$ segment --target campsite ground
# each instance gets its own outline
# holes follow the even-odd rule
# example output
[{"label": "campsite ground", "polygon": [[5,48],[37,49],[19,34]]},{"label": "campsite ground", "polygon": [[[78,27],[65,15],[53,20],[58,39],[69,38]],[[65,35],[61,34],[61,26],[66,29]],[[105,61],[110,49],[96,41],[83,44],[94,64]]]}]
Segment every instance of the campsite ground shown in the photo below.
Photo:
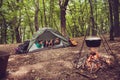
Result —
[{"label": "campsite ground", "polygon": [[[25,54],[15,54],[14,48],[17,47],[18,44],[4,45],[0,45],[0,50],[1,50],[5,51],[10,52],[11,55],[10,55],[8,63],[7,72],[8,74],[5,80],[120,80],[120,67],[119,69],[120,61],[120,42],[120,38],[116,39],[116,41],[112,42],[108,41],[110,46],[113,52],[116,56],[116,58],[118,62],[118,64],[116,64],[112,67],[108,69],[100,70],[96,73],[92,74],[88,72],[81,69],[76,69],[75,66],[75,62],[77,59],[79,54],[80,48],[82,44],[83,38],[75,38],[75,39],[78,43],[79,44],[75,47],[69,47],[65,48],[53,49],[45,50],[37,52]],[[108,40],[108,38],[106,39]],[[87,49],[86,47],[85,49]]]}]

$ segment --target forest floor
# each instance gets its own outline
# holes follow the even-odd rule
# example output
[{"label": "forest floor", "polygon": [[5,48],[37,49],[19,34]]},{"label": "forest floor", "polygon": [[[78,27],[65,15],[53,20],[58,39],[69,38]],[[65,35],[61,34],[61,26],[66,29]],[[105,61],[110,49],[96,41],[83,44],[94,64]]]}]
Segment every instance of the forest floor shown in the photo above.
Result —
[{"label": "forest floor", "polygon": [[[113,67],[101,70],[95,73],[90,73],[81,69],[77,69],[75,66],[75,61],[78,57],[81,46],[83,41],[83,37],[79,38],[75,38],[75,39],[78,43],[78,45],[74,47],[70,47],[55,49],[43,50],[38,52],[23,54],[15,54],[15,52],[14,47],[15,49],[18,45],[18,44],[0,45],[0,50],[9,52],[10,54],[9,61],[8,59],[7,75],[5,79],[2,80],[120,80],[120,67],[119,69],[120,63],[120,38],[115,39],[115,41],[109,41],[107,37],[106,39],[107,39],[110,46],[113,52],[116,56],[118,63],[113,66]],[[83,48],[86,49],[88,48]]]}]

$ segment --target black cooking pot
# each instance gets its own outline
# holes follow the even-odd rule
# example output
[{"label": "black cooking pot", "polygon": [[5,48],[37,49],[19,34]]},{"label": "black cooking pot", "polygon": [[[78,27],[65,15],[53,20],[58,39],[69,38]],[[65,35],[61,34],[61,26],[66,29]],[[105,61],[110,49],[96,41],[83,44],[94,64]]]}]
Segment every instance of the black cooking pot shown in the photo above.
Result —
[{"label": "black cooking pot", "polygon": [[101,38],[97,37],[90,37],[86,38],[85,42],[86,40],[86,45],[89,47],[99,47],[101,43]]}]

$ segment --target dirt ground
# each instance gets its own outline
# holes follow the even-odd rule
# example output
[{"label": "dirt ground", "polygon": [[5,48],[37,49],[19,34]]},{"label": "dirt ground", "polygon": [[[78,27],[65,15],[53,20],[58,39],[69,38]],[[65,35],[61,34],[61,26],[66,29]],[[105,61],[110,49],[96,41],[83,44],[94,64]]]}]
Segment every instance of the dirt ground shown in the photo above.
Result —
[{"label": "dirt ground", "polygon": [[[118,62],[118,63],[111,67],[106,69],[102,69],[95,73],[90,73],[87,71],[80,69],[76,69],[75,64],[75,60],[77,60],[81,46],[82,46],[83,38],[75,38],[75,39],[78,43],[79,44],[75,47],[68,47],[64,48],[54,49],[45,50],[37,52],[24,54],[15,54],[15,52],[14,47],[15,49],[18,45],[18,44],[0,45],[0,50],[5,51],[10,53],[9,62],[8,60],[7,74],[6,78],[2,80],[120,80],[120,67],[119,69],[120,63],[120,43],[120,38],[119,38],[112,42],[108,41],[111,48],[116,57],[116,59]],[[87,48],[83,48],[86,49],[83,51],[86,51]]]}]

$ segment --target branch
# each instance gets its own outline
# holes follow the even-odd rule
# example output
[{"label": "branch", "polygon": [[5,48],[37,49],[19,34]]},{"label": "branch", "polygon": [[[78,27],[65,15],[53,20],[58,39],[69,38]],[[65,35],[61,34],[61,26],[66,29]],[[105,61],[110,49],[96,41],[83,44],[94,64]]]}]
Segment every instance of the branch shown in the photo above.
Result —
[{"label": "branch", "polygon": [[65,8],[68,4],[69,0],[65,0],[64,4]]},{"label": "branch", "polygon": [[64,0],[66,1],[62,0],[59,0],[59,3],[60,7],[66,7],[68,4],[69,0]]},{"label": "branch", "polygon": [[3,1],[4,0],[0,0],[0,9],[2,7]]}]

